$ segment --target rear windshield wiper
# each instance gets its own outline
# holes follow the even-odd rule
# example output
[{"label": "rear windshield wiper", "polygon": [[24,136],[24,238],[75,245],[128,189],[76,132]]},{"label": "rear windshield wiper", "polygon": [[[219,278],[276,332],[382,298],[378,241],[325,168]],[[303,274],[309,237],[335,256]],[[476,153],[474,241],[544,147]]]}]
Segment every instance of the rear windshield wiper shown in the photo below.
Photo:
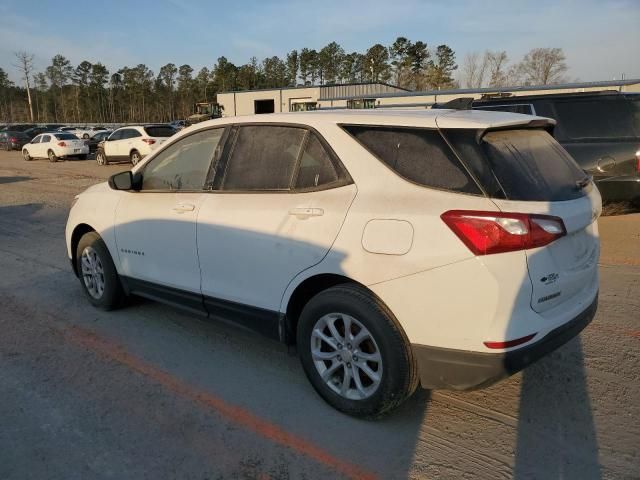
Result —
[{"label": "rear windshield wiper", "polygon": [[591,177],[589,176],[585,176],[584,178],[575,182],[578,190],[582,190],[583,189],[591,183]]}]

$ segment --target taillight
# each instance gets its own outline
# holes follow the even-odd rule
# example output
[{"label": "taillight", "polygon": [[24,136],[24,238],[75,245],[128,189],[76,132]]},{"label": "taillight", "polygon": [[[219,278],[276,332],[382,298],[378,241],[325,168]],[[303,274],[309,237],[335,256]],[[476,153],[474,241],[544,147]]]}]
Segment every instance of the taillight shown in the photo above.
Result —
[{"label": "taillight", "polygon": [[562,218],[544,215],[500,212],[470,211],[453,210],[442,213],[441,218],[469,249],[476,255],[485,255],[530,249],[544,246],[567,234]]},{"label": "taillight", "polygon": [[639,175],[640,173],[640,149],[638,150],[637,150],[635,154],[636,160],[636,170]]},{"label": "taillight", "polygon": [[17,139],[16,137],[12,137],[8,139],[8,141],[13,143],[17,143]]},{"label": "taillight", "polygon": [[143,141],[143,142],[149,145],[156,143],[156,140],[152,139],[145,138],[141,140]]},{"label": "taillight", "polygon": [[527,342],[534,338],[537,333],[533,333],[524,337],[512,340],[504,341],[487,341],[483,342],[487,348],[496,349],[504,349],[513,347]]},{"label": "taillight", "polygon": [[65,147],[66,145],[67,144],[63,141],[59,141],[57,145],[61,147]]}]

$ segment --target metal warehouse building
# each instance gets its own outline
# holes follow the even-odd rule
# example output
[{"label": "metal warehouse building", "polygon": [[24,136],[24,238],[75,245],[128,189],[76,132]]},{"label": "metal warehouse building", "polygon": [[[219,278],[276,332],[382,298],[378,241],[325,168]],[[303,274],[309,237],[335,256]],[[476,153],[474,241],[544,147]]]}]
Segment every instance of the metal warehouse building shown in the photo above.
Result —
[{"label": "metal warehouse building", "polygon": [[437,103],[443,103],[456,98],[465,97],[473,97],[480,100],[483,96],[502,95],[517,96],[607,91],[636,92],[640,93],[640,79],[575,83],[549,85],[488,88],[421,91],[410,91],[384,83],[371,83],[281,88],[219,93],[216,100],[224,107],[223,116],[249,115],[256,113],[267,113],[301,111],[321,109],[348,108],[352,109],[369,108],[424,108]]}]

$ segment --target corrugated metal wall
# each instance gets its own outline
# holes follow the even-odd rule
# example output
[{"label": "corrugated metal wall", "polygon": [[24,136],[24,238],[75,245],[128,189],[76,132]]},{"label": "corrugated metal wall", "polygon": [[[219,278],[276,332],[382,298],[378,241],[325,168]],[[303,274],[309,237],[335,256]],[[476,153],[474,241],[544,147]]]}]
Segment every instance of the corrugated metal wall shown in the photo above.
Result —
[{"label": "corrugated metal wall", "polygon": [[320,100],[328,98],[359,96],[374,95],[384,93],[404,92],[403,89],[389,85],[377,83],[371,84],[362,84],[344,85],[322,86],[320,88]]}]

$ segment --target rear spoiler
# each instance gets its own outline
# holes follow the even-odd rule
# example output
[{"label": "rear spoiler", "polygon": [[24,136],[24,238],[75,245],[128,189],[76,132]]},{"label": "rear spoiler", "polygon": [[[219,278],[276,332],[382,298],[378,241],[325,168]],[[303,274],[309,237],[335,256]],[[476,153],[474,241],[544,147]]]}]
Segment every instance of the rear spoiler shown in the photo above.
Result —
[{"label": "rear spoiler", "polygon": [[476,138],[477,143],[480,143],[483,136],[489,132],[496,131],[518,129],[543,129],[553,136],[556,124],[556,120],[549,118],[537,118],[526,123],[486,128],[478,131]]}]

